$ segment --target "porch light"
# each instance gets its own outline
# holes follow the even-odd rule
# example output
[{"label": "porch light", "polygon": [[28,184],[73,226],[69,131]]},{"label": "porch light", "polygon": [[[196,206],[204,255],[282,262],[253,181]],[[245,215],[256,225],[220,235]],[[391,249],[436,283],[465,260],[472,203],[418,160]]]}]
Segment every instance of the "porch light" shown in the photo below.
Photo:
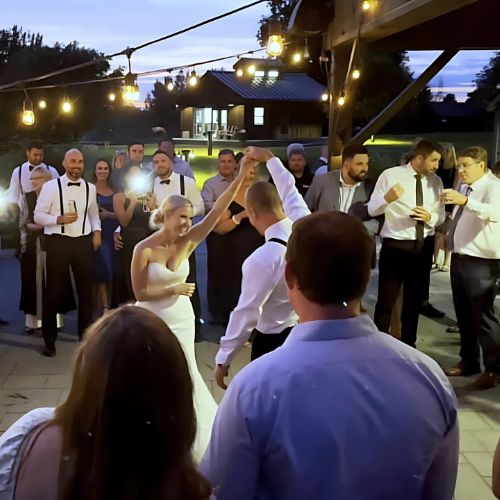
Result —
[{"label": "porch light", "polygon": [[237,70],[236,73],[237,77],[242,77],[244,74],[244,72],[241,68]]},{"label": "porch light", "polygon": [[254,75],[256,71],[256,66],[253,64],[251,64],[247,69],[248,74],[250,75]]}]

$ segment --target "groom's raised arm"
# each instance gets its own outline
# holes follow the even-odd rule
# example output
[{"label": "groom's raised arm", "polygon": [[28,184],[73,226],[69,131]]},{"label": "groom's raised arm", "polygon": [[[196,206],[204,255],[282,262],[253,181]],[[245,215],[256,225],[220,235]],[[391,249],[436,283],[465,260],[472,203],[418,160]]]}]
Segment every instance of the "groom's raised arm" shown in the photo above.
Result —
[{"label": "groom's raised arm", "polygon": [[245,154],[253,159],[260,161],[265,161],[279,195],[282,201],[285,214],[290,220],[295,221],[312,213],[307,206],[302,196],[298,191],[295,185],[295,180],[292,173],[286,169],[279,158],[275,157],[273,153],[267,149],[254,147],[250,147],[245,150]]}]

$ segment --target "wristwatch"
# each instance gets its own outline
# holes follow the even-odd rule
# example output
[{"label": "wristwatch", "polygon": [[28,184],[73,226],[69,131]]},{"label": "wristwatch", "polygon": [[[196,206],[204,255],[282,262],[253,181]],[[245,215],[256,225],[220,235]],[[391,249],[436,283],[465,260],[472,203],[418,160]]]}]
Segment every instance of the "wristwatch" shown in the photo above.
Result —
[{"label": "wristwatch", "polygon": [[237,220],[234,214],[231,218],[231,219],[234,223],[235,225],[239,225],[240,223],[241,222]]}]

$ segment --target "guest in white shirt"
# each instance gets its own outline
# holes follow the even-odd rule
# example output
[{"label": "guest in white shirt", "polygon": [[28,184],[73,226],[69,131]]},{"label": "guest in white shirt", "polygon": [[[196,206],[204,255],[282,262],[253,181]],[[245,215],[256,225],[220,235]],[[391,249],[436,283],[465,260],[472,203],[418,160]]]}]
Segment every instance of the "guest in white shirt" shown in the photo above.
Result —
[{"label": "guest in white shirt", "polygon": [[451,281],[454,305],[461,337],[460,363],[446,372],[451,376],[472,375],[480,372],[480,360],[479,345],[482,350],[484,371],[475,382],[476,388],[485,389],[495,386],[500,381],[500,324],[494,308],[494,301],[496,293],[496,282],[500,276],[500,181],[487,169],[487,151],[480,147],[471,147],[458,154],[457,170],[462,182],[462,192],[451,189],[443,190],[443,203],[455,205],[448,233],[449,246],[452,250],[451,271]]},{"label": "guest in white shirt", "polygon": [[287,246],[285,277],[290,301],[300,320],[281,347],[249,364],[233,380],[219,407],[209,446],[199,469],[210,482],[217,500],[373,499],[396,500],[406,499],[451,500],[454,493],[458,462],[458,431],[456,402],[452,387],[439,366],[430,358],[387,335],[382,335],[368,316],[360,314],[360,303],[369,281],[374,241],[361,222],[343,212],[314,213],[295,223]]},{"label": "guest in white shirt", "polygon": [[52,179],[59,177],[59,174],[55,168],[44,163],[44,147],[43,143],[36,141],[29,143],[26,149],[26,153],[27,161],[13,170],[7,197],[8,202],[13,205],[20,207],[20,198],[26,193],[33,192],[33,187],[30,179],[32,171],[34,167],[40,166],[47,170],[50,174]]},{"label": "guest in white shirt", "polygon": [[245,260],[242,270],[241,292],[237,306],[231,314],[225,335],[220,339],[220,348],[216,356],[216,381],[219,386],[226,390],[224,379],[227,375],[231,361],[246,341],[252,336],[252,345],[251,360],[256,359],[282,345],[292,328],[297,322],[297,318],[288,300],[284,275],[286,244],[291,233],[293,222],[311,213],[295,185],[294,177],[273,154],[271,150],[251,147],[244,153],[253,160],[265,163],[273,179],[275,186],[267,182],[257,182],[250,187],[246,194],[246,202],[250,223],[265,237],[266,243],[256,250]]},{"label": "guest in white shirt", "polygon": [[403,303],[401,319],[401,340],[415,348],[417,335],[418,319],[425,292],[425,275],[428,271],[432,258],[434,247],[433,235],[436,227],[445,219],[444,207],[441,203],[440,196],[443,187],[441,179],[435,174],[441,157],[439,145],[423,140],[416,145],[408,165],[395,167],[385,170],[378,179],[373,193],[368,204],[368,214],[374,217],[384,215],[385,219],[381,232],[383,241],[379,262],[379,273],[378,296],[375,311],[374,322],[381,331],[389,332],[392,311],[402,284],[403,284]]},{"label": "guest in white shirt", "polygon": [[311,169],[314,175],[321,175],[325,174],[329,171],[328,152],[328,145],[323,145],[321,148],[320,156],[312,165]]},{"label": "guest in white shirt", "polygon": [[82,153],[75,148],[66,152],[63,162],[66,174],[43,185],[35,208],[34,221],[44,227],[46,250],[46,271],[47,275],[46,292],[43,303],[42,324],[42,331],[45,343],[44,355],[51,357],[56,355],[55,343],[57,336],[56,316],[58,305],[61,301],[60,295],[65,291],[64,285],[68,270],[72,269],[78,297],[78,331],[80,339],[92,320],[93,301],[92,292],[92,253],[101,246],[101,227],[95,186],[82,179],[84,161]]},{"label": "guest in white shirt", "polygon": [[[173,195],[180,195],[184,196],[191,202],[193,209],[193,217],[204,215],[205,212],[203,200],[199,191],[193,178],[179,173],[175,171],[175,161],[173,156],[164,149],[160,149],[154,153],[152,161],[153,171],[156,176],[153,183],[153,192],[157,206],[161,206],[164,200]],[[189,257],[189,274],[185,281],[196,284],[193,294],[190,298],[195,318],[195,339],[200,340],[201,303],[198,290],[197,281],[197,269],[195,251]],[[169,141],[165,140],[160,143],[166,143],[171,144]]]}]

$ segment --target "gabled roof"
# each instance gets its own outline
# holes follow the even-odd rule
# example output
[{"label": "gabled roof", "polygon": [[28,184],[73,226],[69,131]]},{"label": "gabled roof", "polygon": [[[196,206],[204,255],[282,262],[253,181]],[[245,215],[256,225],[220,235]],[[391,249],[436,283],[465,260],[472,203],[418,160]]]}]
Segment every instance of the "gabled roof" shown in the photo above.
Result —
[{"label": "gabled roof", "polygon": [[305,101],[318,102],[325,91],[325,87],[304,73],[280,73],[279,77],[275,79],[263,78],[256,78],[250,79],[237,77],[234,72],[224,71],[209,71],[206,75],[210,74],[238,95],[243,99],[251,100],[274,101]]}]

